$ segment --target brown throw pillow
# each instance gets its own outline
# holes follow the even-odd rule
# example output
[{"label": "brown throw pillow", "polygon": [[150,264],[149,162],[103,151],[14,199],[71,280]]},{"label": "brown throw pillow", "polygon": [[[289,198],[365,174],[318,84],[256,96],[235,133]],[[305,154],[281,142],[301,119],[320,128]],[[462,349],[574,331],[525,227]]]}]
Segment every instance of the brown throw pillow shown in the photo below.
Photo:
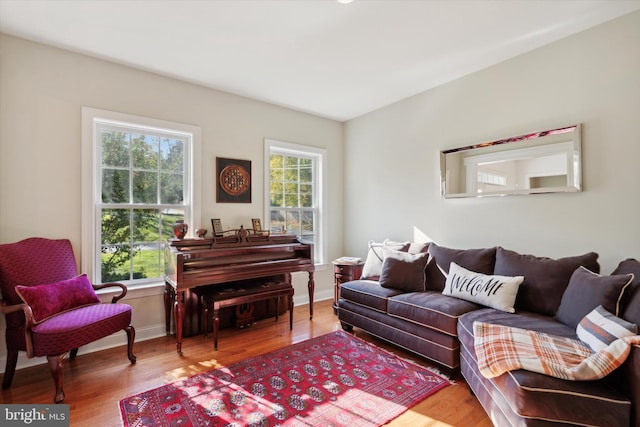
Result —
[{"label": "brown throw pillow", "polygon": [[577,327],[583,317],[600,305],[607,311],[617,316],[619,315],[620,303],[623,293],[633,279],[633,274],[621,275],[601,276],[582,267],[575,270],[563,295],[558,309],[555,316],[557,320],[573,328]]},{"label": "brown throw pillow", "polygon": [[549,316],[555,315],[572,274],[578,267],[583,266],[589,270],[598,273],[600,269],[597,259],[599,254],[592,252],[583,255],[556,259],[519,254],[517,252],[498,247],[496,254],[496,261],[494,274],[509,276],[521,275],[525,277],[524,281],[520,286],[515,306],[516,310],[521,310],[533,312]]},{"label": "brown throw pillow", "polygon": [[428,253],[411,254],[411,253],[389,250],[385,250],[385,255],[379,282],[382,287],[396,289],[411,292],[425,291],[425,268],[428,258]]},{"label": "brown throw pillow", "polygon": [[496,248],[474,249],[454,249],[443,247],[431,242],[428,249],[430,255],[430,259],[426,269],[426,282],[427,289],[442,292],[445,286],[446,279],[444,272],[448,273],[451,262],[455,262],[458,265],[464,268],[478,273],[487,274],[493,274],[495,261]]}]

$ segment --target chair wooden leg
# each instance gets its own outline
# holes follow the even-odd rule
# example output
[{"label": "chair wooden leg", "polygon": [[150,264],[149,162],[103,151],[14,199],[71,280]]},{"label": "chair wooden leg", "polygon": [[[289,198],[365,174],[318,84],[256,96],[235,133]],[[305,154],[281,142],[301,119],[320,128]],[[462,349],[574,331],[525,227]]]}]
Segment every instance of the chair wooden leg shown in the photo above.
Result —
[{"label": "chair wooden leg", "polygon": [[54,380],[56,391],[54,397],[54,403],[60,403],[64,400],[65,396],[63,389],[64,358],[67,356],[67,352],[59,355],[47,356],[49,366],[52,376]]},{"label": "chair wooden leg", "polygon": [[69,359],[72,360],[76,358],[78,352],[78,348],[75,348],[70,351]]},{"label": "chair wooden leg", "polygon": [[135,355],[133,353],[133,347],[135,336],[135,330],[133,326],[129,325],[125,330],[127,334],[128,339],[128,343],[127,347],[128,357],[131,363],[131,364],[135,364],[137,359]]},{"label": "chair wooden leg", "polygon": [[2,389],[8,389],[11,385],[15,371],[18,357],[18,350],[8,350],[6,358],[6,368],[3,377]]}]

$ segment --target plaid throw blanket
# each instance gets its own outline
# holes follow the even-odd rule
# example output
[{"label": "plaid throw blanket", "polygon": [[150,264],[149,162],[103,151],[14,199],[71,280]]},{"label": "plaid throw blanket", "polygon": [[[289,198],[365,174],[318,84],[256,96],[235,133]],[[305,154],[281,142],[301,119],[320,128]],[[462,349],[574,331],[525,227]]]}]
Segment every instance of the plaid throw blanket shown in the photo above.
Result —
[{"label": "plaid throw blanket", "polygon": [[596,353],[577,339],[571,339],[523,329],[474,321],[474,344],[480,371],[487,378],[495,377],[511,370],[522,369],[568,380],[594,380],[604,377],[620,366],[626,360],[632,345],[640,345],[640,335],[618,339],[604,349]]}]

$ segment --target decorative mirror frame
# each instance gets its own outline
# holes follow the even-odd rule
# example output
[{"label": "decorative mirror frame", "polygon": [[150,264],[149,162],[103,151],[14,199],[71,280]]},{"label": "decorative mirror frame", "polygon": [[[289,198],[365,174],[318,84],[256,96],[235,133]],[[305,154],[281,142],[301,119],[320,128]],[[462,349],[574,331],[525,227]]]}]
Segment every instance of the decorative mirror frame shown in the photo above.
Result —
[{"label": "decorative mirror frame", "polygon": [[581,125],[577,124],[556,129],[546,130],[458,148],[440,151],[441,193],[443,198],[481,197],[582,191],[581,138]]}]

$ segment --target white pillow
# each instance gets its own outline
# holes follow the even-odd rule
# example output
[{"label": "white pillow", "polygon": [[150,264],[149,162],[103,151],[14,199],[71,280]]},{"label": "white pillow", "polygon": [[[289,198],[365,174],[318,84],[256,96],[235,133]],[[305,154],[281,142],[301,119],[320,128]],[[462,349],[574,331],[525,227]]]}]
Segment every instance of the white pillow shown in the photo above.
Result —
[{"label": "white pillow", "polygon": [[369,278],[377,280],[381,274],[384,257],[383,249],[387,248],[395,250],[401,250],[405,248],[409,245],[409,242],[394,242],[387,239],[380,243],[379,242],[369,241],[369,249],[361,275],[361,279],[367,279]]},{"label": "white pillow", "polygon": [[576,329],[577,335],[579,339],[590,347],[595,353],[607,347],[619,338],[636,335],[638,330],[637,325],[633,324],[615,316],[609,312],[601,305],[593,310],[580,321]]},{"label": "white pillow", "polygon": [[447,276],[444,289],[442,293],[448,295],[507,312],[511,313],[515,313],[514,304],[520,284],[524,281],[524,276],[510,276],[488,275],[471,271],[451,262],[449,272]]}]

